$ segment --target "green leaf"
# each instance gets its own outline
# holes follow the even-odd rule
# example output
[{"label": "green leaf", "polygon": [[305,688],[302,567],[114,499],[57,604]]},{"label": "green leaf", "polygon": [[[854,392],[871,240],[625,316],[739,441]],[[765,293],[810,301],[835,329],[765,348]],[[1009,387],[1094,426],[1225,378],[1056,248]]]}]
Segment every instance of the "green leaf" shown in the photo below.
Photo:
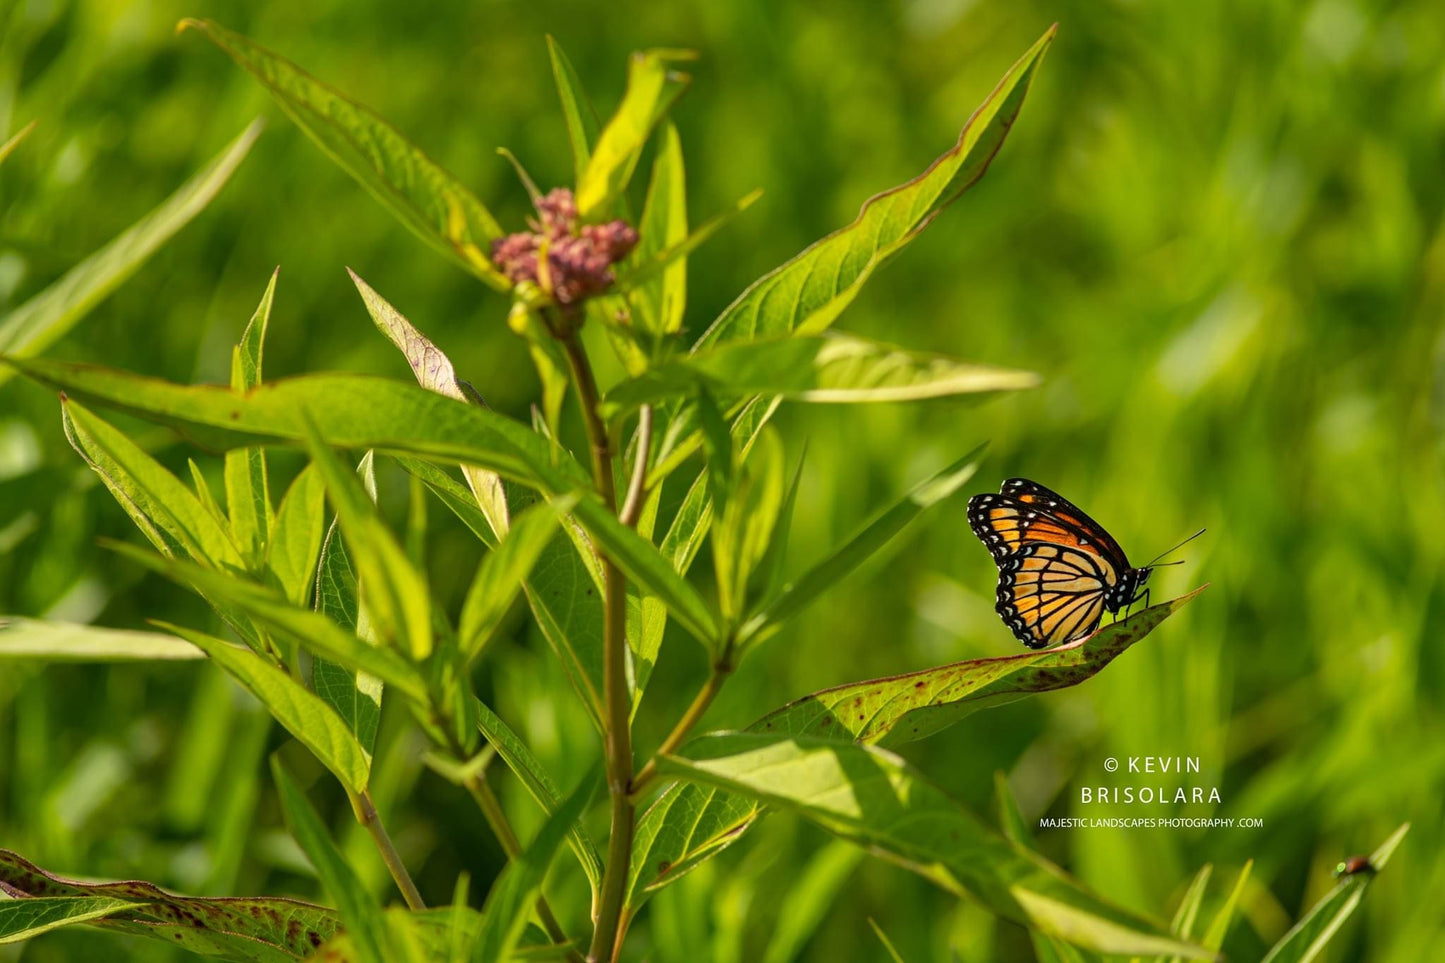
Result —
[{"label": "green leaf", "polygon": [[592,796],[598,782],[598,774],[595,768],[562,804],[547,819],[525,851],[504,869],[489,893],[483,909],[483,924],[477,945],[473,948],[473,959],[483,961],[506,960],[520,941],[528,914],[535,902],[557,849],[569,830],[580,818]]},{"label": "green leaf", "polygon": [[[758,188],[745,195],[728,208],[709,219],[691,233],[646,257],[633,256],[628,264],[618,269],[616,287],[621,290],[630,291],[651,281],[659,275],[677,270],[689,255],[760,198],[763,192]],[[680,323],[682,308],[678,306],[677,311]]]},{"label": "green leaf", "polygon": [[983,175],[1018,115],[1041,59],[1053,39],[1057,28],[1052,28],[1009,70],[963,128],[957,143],[914,179],[867,200],[854,223],[826,237],[751,285],[721,314],[700,339],[699,346],[794,333],[813,334],[825,329],[854,299],[876,269],[915,238],[945,206],[965,191]]},{"label": "green leaf", "polygon": [[[262,441],[294,444],[309,437],[307,418],[326,445],[415,455],[429,460],[478,464],[541,489],[554,498],[592,490],[585,469],[528,428],[485,409],[459,402],[418,387],[384,379],[345,375],[312,375],[266,384],[240,398],[228,390],[205,386],[182,386],[105,369],[34,359],[5,359],[35,379],[151,420],[185,429],[208,444],[225,447]],[[600,548],[614,559],[628,577],[663,601],[685,629],[706,643],[716,636],[716,621],[701,597],[662,557],[655,547],[619,521],[594,494],[579,499],[572,513]]]},{"label": "green leaf", "polygon": [[731,625],[744,611],[749,578],[768,550],[785,495],[784,456],[781,440],[775,430],[764,429],[750,457],[743,462],[736,482],[713,529],[714,567],[717,579],[720,609],[724,619]]},{"label": "green leaf", "polygon": [[749,727],[749,731],[818,737],[894,746],[933,735],[979,709],[1002,705],[1036,693],[1069,687],[1086,681],[1203,591],[1203,587],[1183,596],[1145,609],[1068,645],[1005,656],[970,660],[897,676],[851,683],[815,692],[766,715]]},{"label": "green leaf", "polygon": [[0,899],[0,944],[23,941],[51,930],[103,917],[119,911],[137,908],[137,904],[124,900],[101,897],[36,897],[23,899]]},{"label": "green leaf", "polygon": [[[190,560],[208,568],[235,571],[243,570],[246,566],[230,535],[213,510],[205,506],[188,488],[127,436],[73,400],[62,398],[62,421],[68,439],[103,482],[148,540],[166,557]],[[232,607],[196,588],[247,644],[259,649],[262,644],[260,634],[247,618]]]},{"label": "green leaf", "polygon": [[427,686],[414,667],[394,651],[369,644],[317,612],[292,606],[270,589],[252,582],[206,570],[189,563],[165,559],[122,543],[102,542],[109,547],[138,563],[180,583],[195,585],[198,589],[235,606],[306,650],[354,670],[370,673],[419,703],[427,699]]},{"label": "green leaf", "polygon": [[168,557],[190,559],[210,567],[239,570],[245,567],[232,538],[190,490],[127,436],[73,400],[62,399],[63,425],[72,445],[96,473],[156,549]]},{"label": "green leaf", "polygon": [[202,649],[223,669],[235,678],[264,704],[276,720],[304,745],[352,792],[359,793],[366,789],[370,770],[370,755],[331,708],[281,669],[252,652],[199,632],[163,623],[157,623]]},{"label": "green leaf", "polygon": [[762,963],[787,963],[798,958],[807,941],[833,906],[838,894],[864,855],[857,847],[835,840],[821,847],[790,885],[779,908],[778,924],[764,952]]},{"label": "green leaf", "polygon": [[511,285],[493,268],[484,252],[502,232],[496,220],[475,195],[374,112],[354,102],[289,61],[210,21],[186,19],[179,26],[198,30],[267,88],[286,114],[329,156],[418,237],[497,290],[507,290]]},{"label": "green leaf", "polygon": [[204,955],[263,963],[280,963],[306,957],[337,932],[340,922],[334,910],[297,900],[262,897],[228,898],[198,898],[175,896],[147,882],[81,883],[48,873],[13,852],[0,849],[0,891],[17,898],[109,898],[128,902],[131,907],[124,920],[115,915],[91,923],[110,930],[146,936]]},{"label": "green leaf", "polygon": [[1248,860],[1244,865],[1224,904],[1220,906],[1208,928],[1202,942],[1207,949],[1219,951],[1231,924],[1240,898],[1252,870],[1253,860]]},{"label": "green leaf", "polygon": [[607,395],[603,410],[611,417],[640,405],[693,395],[700,385],[719,398],[728,399],[760,394],[818,403],[856,403],[897,402],[1024,389],[1038,385],[1038,376],[1027,372],[969,364],[938,355],[908,351],[850,335],[819,335],[769,338],[751,342],[729,344],[664,363],[614,387]]},{"label": "green leaf", "polygon": [[49,662],[116,662],[186,660],[205,658],[203,652],[184,640],[161,633],[120,630],[74,623],[36,620],[20,617],[0,616],[0,661],[21,659]]},{"label": "green leaf", "polygon": [[570,380],[567,361],[563,350],[533,309],[521,302],[514,302],[508,316],[508,325],[512,331],[525,339],[540,383],[542,394],[542,412],[548,432],[554,437],[560,429],[561,412]]},{"label": "green leaf", "polygon": [[222,449],[256,443],[300,445],[307,438],[305,411],[330,446],[411,454],[434,461],[474,463],[531,486],[542,487],[545,483],[559,495],[590,486],[588,471],[528,427],[489,410],[444,397],[420,387],[385,378],[330,374],[308,375],[265,384],[242,397],[218,386],[185,386],[110,369],[47,360],[4,358],[5,363],[79,400],[97,403],[179,429],[203,448]]},{"label": "green leaf", "polygon": [[[475,703],[479,730],[506,765],[518,778],[531,796],[548,815],[555,813],[561,804],[562,796],[555,783],[527,746],[505,722],[478,699]],[[568,830],[567,839],[595,893],[600,887],[602,872],[602,859],[583,822],[579,821]]]},{"label": "green leaf", "polygon": [[583,92],[581,82],[570,60],[555,39],[549,34],[547,40],[550,61],[574,161],[574,183],[580,183],[588,166],[591,154],[591,144],[595,143],[598,135],[599,121],[595,111]]},{"label": "green leaf", "polygon": [[810,739],[734,733],[699,737],[677,754],[660,758],[660,770],[705,785],[746,794],[760,802],[790,810],[839,837],[865,847],[920,874],[949,892],[974,898],[996,914],[1089,949],[1107,953],[1176,953],[1192,959],[1212,959],[1214,954],[1171,938],[1160,925],[1101,900],[1047,861],[1008,842],[926,780],[901,758],[875,747]]},{"label": "green leaf", "polygon": [[[370,753],[373,749],[380,718],[383,684],[380,678],[328,659],[313,658],[309,682],[312,690],[335,710]],[[333,635],[328,622],[353,633],[352,648],[363,645],[377,653],[387,650],[374,649],[374,640],[362,637],[364,627],[369,637],[369,625],[364,625],[357,593],[357,577],[350,563],[338,525],[333,522],[323,547],[316,582],[315,611],[325,620],[317,624],[323,626],[317,634]],[[340,644],[346,633],[334,633],[336,642]],[[423,684],[418,676],[412,684],[419,688]],[[415,671],[403,662],[407,674]]]},{"label": "green leaf", "polygon": [[595,219],[626,186],[652,130],[690,80],[686,75],[676,74],[668,69],[668,63],[691,59],[696,56],[686,51],[666,50],[652,50],[633,54],[629,61],[628,83],[622,102],[599,136],[585,169],[578,179],[576,197],[580,217],[584,220]]},{"label": "green leaf", "polygon": [[294,480],[282,500],[266,548],[266,565],[289,602],[304,606],[310,597],[325,528],[325,486],[316,470],[309,464]]},{"label": "green leaf", "polygon": [[[347,269],[374,323],[405,356],[418,382],[422,387],[459,401],[469,401],[448,357],[354,272]],[[495,533],[499,535],[505,532],[509,523],[507,502],[501,479],[496,473],[468,465],[462,465],[463,473],[477,501]]]},{"label": "green leaf", "polygon": [[1306,963],[1319,957],[1359,905],[1378,871],[1382,870],[1411,826],[1405,822],[1370,855],[1369,861],[1375,872],[1357,873],[1341,877],[1335,887],[1313,906],[1271,949],[1261,963]]},{"label": "green leaf", "polygon": [[282,807],[292,834],[306,853],[326,889],[336,901],[344,927],[361,959],[370,963],[386,963],[394,958],[380,907],[358,878],[330,837],[323,822],[277,758],[272,756],[272,769]]},{"label": "green leaf", "polygon": [[[654,258],[666,249],[680,244],[687,239],[688,227],[686,204],[685,170],[680,139],[675,126],[669,122],[663,126],[662,140],[655,157],[641,220],[638,226],[639,242],[631,257],[631,263],[642,264]],[[629,295],[635,325],[654,335],[673,334],[681,329],[686,301],[686,257],[677,257],[667,267],[655,272],[653,277],[638,282]]]},{"label": "green leaf", "polygon": [[[602,608],[600,592],[568,535],[557,533],[551,538],[534,565],[524,587],[533,615],[595,725],[601,732],[603,667]],[[469,491],[435,466],[409,458],[397,458],[399,465],[422,480],[484,543],[494,547],[497,539]]]},{"label": "green leaf", "polygon": [[462,610],[458,636],[462,657],[469,661],[477,656],[508,610],[539,557],[557,533],[559,514],[568,511],[566,501],[534,506],[520,515],[495,550],[486,557],[478,568]]},{"label": "green leaf", "polygon": [[357,570],[360,595],[382,641],[399,645],[414,660],[422,660],[430,656],[433,646],[430,599],[425,579],[410,562],[405,551],[388,528],[362,484],[317,435],[313,436],[308,445],[313,465],[323,480]]},{"label": "green leaf", "polygon": [[2,163],[37,126],[39,120],[32,120],[13,135],[0,146],[0,163]]},{"label": "green leaf", "polygon": [[892,963],[904,963],[903,959],[896,949],[891,941],[880,927],[873,919],[869,918],[868,922],[876,936],[883,945]]},{"label": "green leaf", "polygon": [[739,656],[763,640],[873,555],[923,511],[957,491],[975,472],[978,458],[982,450],[982,445],[916,486],[901,499],[865,525],[845,544],[784,588],[745,623],[739,634],[738,642]]},{"label": "green leaf", "polygon": [[[270,499],[265,454],[259,446],[227,451],[225,459],[225,477],[227,500],[233,537],[253,569],[257,570],[266,550],[274,517]],[[279,267],[272,275],[261,301],[233,352],[231,386],[233,391],[244,393],[261,384],[264,342],[274,296]]]},{"label": "green leaf", "polygon": [[[16,357],[28,357],[38,354],[69,331],[87,313],[130,276],[151,255],[211,202],[245,157],[260,131],[260,121],[254,122],[206,166],[145,217],[71,269],[65,275],[0,320],[0,353]],[[0,384],[9,379],[10,371],[0,370]]]},{"label": "green leaf", "polygon": [[1186,891],[1172,920],[1170,929],[1173,934],[1184,939],[1190,938],[1213,868],[1211,864],[1206,863],[1195,875]]}]

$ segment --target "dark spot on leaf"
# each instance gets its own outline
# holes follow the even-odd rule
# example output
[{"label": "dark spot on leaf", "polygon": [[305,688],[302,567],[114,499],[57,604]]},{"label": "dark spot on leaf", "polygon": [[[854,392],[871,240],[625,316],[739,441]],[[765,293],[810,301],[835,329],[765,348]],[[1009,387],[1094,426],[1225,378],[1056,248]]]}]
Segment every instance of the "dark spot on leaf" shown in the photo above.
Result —
[{"label": "dark spot on leaf", "polygon": [[827,716],[823,718],[821,725],[825,727],[830,725],[833,720],[831,716]]},{"label": "dark spot on leaf", "polygon": [[178,931],[174,933],[174,935],[176,940],[183,940],[183,933]]},{"label": "dark spot on leaf", "polygon": [[306,934],[308,940],[313,947],[319,947],[322,942],[322,938],[320,934],[313,930],[308,930]]},{"label": "dark spot on leaf", "polygon": [[671,869],[672,865],[671,861],[663,860],[658,863],[658,872],[659,876],[666,874]]},{"label": "dark spot on leaf", "polygon": [[230,416],[231,420],[239,420],[240,416],[240,411],[231,411]]},{"label": "dark spot on leaf", "polygon": [[917,689],[921,689],[925,687],[925,682],[921,680],[916,682],[914,687]]},{"label": "dark spot on leaf", "polygon": [[300,933],[300,925],[295,919],[288,921],[286,928],[286,938],[289,943],[294,943],[299,939]]}]

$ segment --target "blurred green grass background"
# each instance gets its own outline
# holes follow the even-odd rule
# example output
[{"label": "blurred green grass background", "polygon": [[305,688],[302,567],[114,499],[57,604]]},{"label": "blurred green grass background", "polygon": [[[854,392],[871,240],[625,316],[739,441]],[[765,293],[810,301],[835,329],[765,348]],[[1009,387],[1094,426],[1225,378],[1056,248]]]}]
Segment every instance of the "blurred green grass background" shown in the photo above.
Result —
[{"label": "blurred green grass background", "polygon": [[[990,174],[872,283],[839,326],[893,342],[1041,372],[1043,388],[985,404],[786,409],[779,422],[793,451],[810,442],[791,552],[794,567],[820,555],[894,492],[983,439],[992,446],[973,491],[1020,473],[1059,489],[1105,523],[1139,562],[1201,525],[1210,530],[1153,582],[1156,600],[1210,581],[1209,591],[1088,685],[977,715],[904,753],[961,800],[985,810],[996,768],[1007,771],[1028,820],[1045,814],[1261,817],[1264,829],[1044,831],[1041,848],[1111,898],[1166,916],[1195,869],[1213,861],[1220,882],[1256,860],[1241,919],[1226,945],[1232,959],[1253,959],[1330,884],[1329,869],[1411,819],[1414,830],[1327,959],[1416,962],[1445,941],[1445,718],[1442,457],[1445,279],[1445,18],[1431,0],[1173,3],[918,0],[604,5],[540,0],[412,7],[369,0],[287,3],[4,0],[0,4],[0,132],[39,118],[38,130],[0,169],[0,311],[15,306],[153,206],[259,113],[273,121],[220,199],[50,353],[183,380],[225,381],[230,351],[276,263],[283,267],[267,353],[267,377],[328,369],[408,375],[400,358],[374,331],[343,269],[349,264],[434,338],[495,407],[523,418],[538,389],[523,344],[505,329],[505,304],[418,243],[280,116],[257,86],[199,38],[172,33],[180,16],[209,16],[277,50],[381,113],[477,191],[508,225],[521,223],[527,198],[495,147],[511,147],[546,189],[571,171],[542,37],[557,37],[603,111],[620,95],[627,51],[660,44],[700,50],[693,87],[677,107],[695,222],[757,186],[766,196],[691,261],[688,325],[697,334],[747,282],[852,217],[863,198],[912,176],[943,150],[1001,72],[1054,20],[1062,27],[1018,124]],[[210,667],[5,667],[0,670],[0,843],[62,874],[146,878],[183,891],[317,894],[282,826],[263,758],[285,739]],[[993,565],[968,530],[957,498],[747,662],[706,719],[712,728],[741,726],[775,705],[827,685],[1017,649],[992,611]],[[150,615],[203,626],[209,616],[195,599],[94,547],[97,535],[132,538],[128,520],[65,444],[53,395],[14,380],[0,388],[0,611],[134,626]],[[757,960],[824,837],[793,819],[775,815],[750,839],[654,900],[634,935],[635,955],[657,960]],[[886,864],[867,860],[844,879],[799,959],[880,958],[864,917],[876,919],[908,960],[1029,960],[1026,935]],[[503,859],[463,795],[423,769],[404,718],[386,720],[376,791],[428,900],[446,903],[456,871],[471,871],[477,901]],[[541,642],[520,618],[485,670],[492,701],[570,784],[599,749]],[[1105,756],[1199,756],[1203,773],[1185,782],[1220,788],[1219,807],[1081,806],[1079,786],[1164,783],[1106,775]],[[703,676],[702,654],[682,636],[670,637],[638,724],[641,749],[654,745]],[[0,951],[0,960],[173,959],[169,951],[77,929]],[[433,505],[430,565],[439,595],[456,609],[479,551],[471,538]],[[390,883],[336,790],[313,767],[315,786],[378,893]],[[163,432],[142,430],[149,445],[179,470],[190,453]],[[537,816],[518,786],[501,786],[525,834]],[[406,486],[383,473],[383,495],[400,515]]]}]

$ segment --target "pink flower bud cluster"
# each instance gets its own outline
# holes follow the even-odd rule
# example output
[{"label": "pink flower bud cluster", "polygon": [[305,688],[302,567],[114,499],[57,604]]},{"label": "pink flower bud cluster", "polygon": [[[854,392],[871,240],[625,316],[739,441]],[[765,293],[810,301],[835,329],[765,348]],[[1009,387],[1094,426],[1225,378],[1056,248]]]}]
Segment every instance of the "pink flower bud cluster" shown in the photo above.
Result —
[{"label": "pink flower bud cluster", "polygon": [[544,241],[547,247],[547,285],[553,298],[561,305],[573,305],[610,287],[615,280],[611,267],[628,255],[638,241],[637,231],[621,219],[594,225],[577,225],[578,212],[572,190],[558,187],[538,200],[536,206],[540,221],[528,221],[532,231],[508,235],[493,242],[492,257],[495,264],[514,284],[526,282],[542,285],[538,260]]}]

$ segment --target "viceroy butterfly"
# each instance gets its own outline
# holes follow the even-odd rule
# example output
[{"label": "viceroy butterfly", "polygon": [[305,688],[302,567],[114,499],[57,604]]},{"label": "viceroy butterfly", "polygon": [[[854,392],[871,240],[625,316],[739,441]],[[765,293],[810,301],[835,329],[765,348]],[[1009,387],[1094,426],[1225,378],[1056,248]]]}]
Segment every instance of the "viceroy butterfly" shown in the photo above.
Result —
[{"label": "viceroy butterfly", "polygon": [[1040,484],[1019,477],[1004,482],[999,493],[974,495],[967,504],[970,527],[990,551],[999,569],[996,610],[1017,638],[1032,649],[1070,642],[1094,632],[1105,611],[1116,614],[1142,599],[1147,607],[1149,592],[1146,583],[1155,564],[1131,567],[1123,550],[1104,528],[1066,499]]}]

